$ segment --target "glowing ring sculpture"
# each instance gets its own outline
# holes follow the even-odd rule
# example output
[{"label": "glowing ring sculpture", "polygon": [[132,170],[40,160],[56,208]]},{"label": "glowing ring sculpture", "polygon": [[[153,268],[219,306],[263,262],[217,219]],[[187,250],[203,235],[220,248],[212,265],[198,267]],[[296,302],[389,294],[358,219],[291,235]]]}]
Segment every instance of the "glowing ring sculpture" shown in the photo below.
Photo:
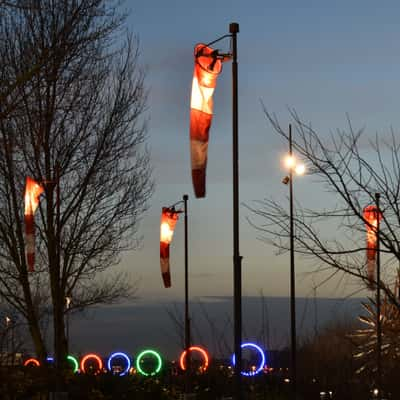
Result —
[{"label": "glowing ring sculpture", "polygon": [[93,359],[97,361],[98,367],[100,373],[103,367],[103,363],[101,359],[98,355],[94,354],[86,354],[81,361],[80,367],[82,372],[85,373],[86,373],[85,367],[85,363],[90,359]]},{"label": "glowing ring sculpture", "polygon": [[38,367],[40,366],[40,362],[35,358],[30,358],[26,360],[23,365],[25,366],[29,366],[32,365]]},{"label": "glowing ring sculpture", "polygon": [[[203,357],[204,361],[204,365],[201,367],[203,372],[207,370],[209,363],[209,357],[207,352],[202,348],[198,346],[191,346],[188,350],[191,351],[196,351],[200,353]],[[186,356],[187,350],[185,350],[181,353],[180,360],[180,366],[182,370],[186,370],[186,366],[184,362]]]},{"label": "glowing ring sculpture", "polygon": [[112,359],[119,357],[119,358],[123,358],[126,362],[126,367],[123,371],[118,374],[119,376],[123,376],[127,374],[129,371],[131,367],[131,362],[129,358],[125,353],[119,352],[114,352],[116,353],[112,353],[108,359],[107,363],[107,367],[110,372],[114,372],[112,370],[112,363],[111,365]]},{"label": "glowing ring sculpture", "polygon": [[73,373],[76,373],[77,372],[79,368],[79,364],[77,359],[74,357],[70,355],[68,355],[67,358],[67,360],[71,362],[73,365]]},{"label": "glowing ring sculpture", "polygon": [[[145,376],[153,376],[159,373],[162,367],[162,359],[160,355],[160,354],[153,350],[150,349],[142,351],[137,357],[136,362],[136,368],[140,374],[144,375]],[[158,363],[156,368],[155,370],[151,372],[147,372],[142,369],[140,365],[141,360],[147,355],[151,355],[155,357]]]},{"label": "glowing ring sculpture", "polygon": [[[256,375],[262,371],[266,362],[264,353],[262,349],[257,345],[253,343],[243,343],[241,346],[242,349],[246,347],[250,347],[256,350],[260,353],[261,357],[261,361],[259,365],[255,371],[251,371],[247,372],[241,371],[241,374],[245,376],[252,376]],[[232,359],[232,363],[234,367],[236,362],[235,358],[235,354],[233,354]]]}]

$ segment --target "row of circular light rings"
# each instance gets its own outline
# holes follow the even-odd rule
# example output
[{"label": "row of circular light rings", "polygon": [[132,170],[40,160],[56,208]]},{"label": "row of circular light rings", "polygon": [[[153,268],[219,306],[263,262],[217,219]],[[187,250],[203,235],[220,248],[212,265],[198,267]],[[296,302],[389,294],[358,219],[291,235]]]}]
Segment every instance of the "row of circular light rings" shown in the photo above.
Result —
[{"label": "row of circular light rings", "polygon": [[[145,350],[138,355],[136,362],[136,368],[141,374],[146,376],[155,375],[162,369],[162,360],[160,355],[155,350]],[[107,361],[107,369],[111,372],[113,372],[112,364],[114,359],[120,358],[125,361],[125,368],[117,374],[120,376],[126,375],[130,370],[132,365],[129,356],[122,352],[116,352],[111,354]],[[91,360],[95,361],[97,364],[97,372],[101,371],[103,368],[103,361],[98,355],[91,353],[83,357],[80,364],[80,370],[84,373],[86,373],[87,362]],[[150,373],[143,370],[140,365],[141,360],[145,357],[151,355],[155,357],[157,361],[157,365],[154,371],[150,372]],[[71,355],[67,355],[67,360],[72,364],[74,373],[78,372],[79,368],[79,363],[77,359]],[[35,358],[29,358],[24,362],[24,366],[40,366],[40,362]],[[55,360],[51,357],[47,357],[46,362],[52,362]]]},{"label": "row of circular light rings", "polygon": [[[139,373],[145,376],[152,376],[158,374],[162,367],[162,359],[159,353],[153,350],[149,349],[141,352],[136,359],[136,368]],[[260,356],[260,361],[258,366],[249,371],[242,371],[241,374],[245,376],[252,376],[256,375],[262,371],[266,365],[266,360],[263,350],[257,345],[253,343],[243,343],[240,348],[251,348],[258,352]],[[107,361],[107,368],[111,373],[113,370],[112,363],[115,358],[125,359],[125,368],[117,375],[122,376],[128,374],[132,366],[131,361],[128,355],[122,352],[115,352],[110,355]],[[86,363],[90,360],[94,360],[97,364],[99,372],[103,369],[103,364],[102,359],[97,355],[92,353],[84,356],[81,361],[80,366],[80,370],[84,373],[86,373]],[[209,365],[209,356],[206,350],[199,346],[193,346],[189,348],[189,352],[199,352],[203,359],[203,363],[201,367],[201,371],[206,371]],[[140,364],[143,359],[150,356],[156,359],[157,364],[154,370],[150,372],[147,372],[142,369]],[[179,363],[181,370],[186,370],[185,360],[186,360],[187,351],[186,350],[181,353]],[[79,367],[78,359],[68,354],[67,358],[73,365],[74,369],[74,373],[78,371]],[[24,366],[33,365],[40,366],[40,362],[36,358],[31,358],[25,361]],[[235,365],[235,354],[232,357],[232,364]],[[52,362],[53,358],[48,358],[47,361]]]}]

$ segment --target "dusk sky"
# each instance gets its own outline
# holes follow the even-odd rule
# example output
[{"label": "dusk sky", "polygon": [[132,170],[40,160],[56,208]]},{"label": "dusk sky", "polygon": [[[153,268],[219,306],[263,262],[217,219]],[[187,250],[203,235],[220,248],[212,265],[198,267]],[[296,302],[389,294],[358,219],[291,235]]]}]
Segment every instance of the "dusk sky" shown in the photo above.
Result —
[{"label": "dusk sky", "polygon": [[[171,248],[172,289],[163,289],[159,263],[159,228],[161,208],[180,200],[186,192],[189,196],[190,296],[232,296],[232,265],[231,63],[225,63],[214,96],[214,117],[210,133],[207,176],[207,195],[205,199],[195,199],[191,182],[189,143],[189,104],[193,65],[193,48],[196,43],[209,42],[227,33],[230,22],[238,22],[239,94],[240,202],[250,204],[255,200],[272,197],[288,205],[288,188],[280,183],[285,171],[280,162],[287,149],[287,144],[275,134],[263,113],[261,100],[269,111],[275,112],[284,126],[289,123],[287,107],[292,107],[324,137],[337,128],[347,128],[346,112],[356,128],[364,127],[369,135],[388,132],[392,126],[397,131],[400,86],[399,71],[400,63],[398,14],[400,10],[399,2],[389,1],[379,4],[375,1],[278,1],[159,1],[148,1],[132,5],[128,28],[139,35],[143,65],[147,67],[149,132],[149,141],[156,185],[150,208],[143,218],[140,229],[143,239],[141,249],[124,255],[121,266],[132,273],[132,279],[140,279],[138,294],[142,299],[159,298],[166,302],[183,297],[183,270],[184,230],[183,219],[178,222]],[[257,233],[245,220],[251,214],[242,206],[240,212],[240,252],[243,257],[243,295],[255,296],[262,290],[265,296],[287,296],[289,292],[289,255],[276,256],[274,250],[257,239]],[[295,200],[308,207],[320,206],[324,198],[319,187],[305,175],[295,181]],[[313,281],[319,278],[304,274],[311,270],[297,257],[297,292],[299,296],[312,296]],[[358,289],[354,282],[349,281],[338,286],[333,282],[319,289],[318,296],[341,297]],[[217,45],[219,49],[229,50],[229,38]]]}]

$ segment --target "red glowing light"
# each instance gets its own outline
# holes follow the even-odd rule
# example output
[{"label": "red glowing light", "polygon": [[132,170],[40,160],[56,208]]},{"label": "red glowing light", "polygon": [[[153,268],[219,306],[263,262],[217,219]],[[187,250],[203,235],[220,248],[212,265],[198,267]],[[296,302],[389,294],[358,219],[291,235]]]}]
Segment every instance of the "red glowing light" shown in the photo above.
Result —
[{"label": "red glowing light", "polygon": [[30,358],[26,360],[23,365],[26,366],[34,366],[38,367],[40,366],[40,362],[35,358]]},{"label": "red glowing light", "polygon": [[[204,364],[201,368],[202,373],[203,372],[207,370],[209,363],[209,356],[207,352],[202,348],[198,346],[191,346],[188,350],[191,352],[195,351],[201,354],[204,360]],[[187,352],[187,350],[184,350],[181,355],[180,358],[180,367],[182,370],[186,370],[185,360]]]},{"label": "red glowing light", "polygon": [[92,359],[96,361],[98,365],[98,369],[96,373],[99,373],[103,368],[103,363],[101,359],[98,355],[94,354],[86,354],[81,361],[80,367],[82,372],[85,373],[87,372],[85,368],[85,365],[88,360]]}]

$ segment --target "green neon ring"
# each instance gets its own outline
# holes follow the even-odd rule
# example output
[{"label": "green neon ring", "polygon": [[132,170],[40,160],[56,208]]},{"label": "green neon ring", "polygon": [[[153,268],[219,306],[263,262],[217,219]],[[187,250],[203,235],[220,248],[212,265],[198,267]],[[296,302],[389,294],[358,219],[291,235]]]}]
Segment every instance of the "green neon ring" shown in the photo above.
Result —
[{"label": "green neon ring", "polygon": [[73,373],[76,373],[77,372],[79,368],[79,364],[77,359],[71,355],[68,355],[67,358],[68,362],[69,361],[73,364],[74,370],[73,368]]},{"label": "green neon ring", "polygon": [[[162,359],[160,355],[155,351],[150,349],[142,351],[137,357],[136,362],[136,367],[139,373],[145,376],[153,376],[159,373],[162,367]],[[158,363],[157,367],[156,367],[155,371],[151,372],[150,373],[143,370],[140,366],[140,362],[143,358],[146,355],[151,355],[155,357],[157,359]]]}]

